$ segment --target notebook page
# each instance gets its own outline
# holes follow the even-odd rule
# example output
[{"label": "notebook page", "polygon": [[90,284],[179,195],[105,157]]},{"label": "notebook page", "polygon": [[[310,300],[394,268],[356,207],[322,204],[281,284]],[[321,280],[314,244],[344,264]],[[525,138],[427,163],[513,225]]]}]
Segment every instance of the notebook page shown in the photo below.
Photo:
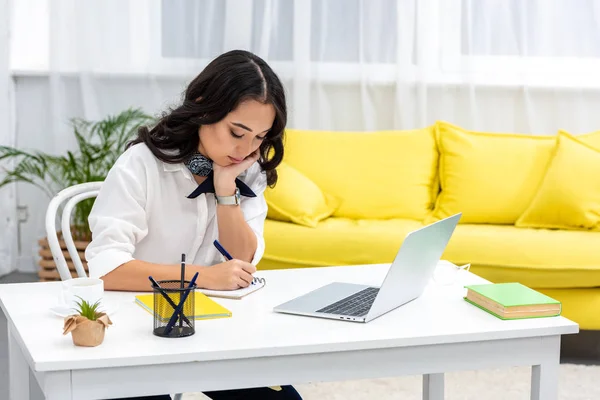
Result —
[{"label": "notebook page", "polygon": [[240,299],[245,296],[258,290],[265,286],[265,282],[257,282],[252,284],[245,288],[241,288],[236,290],[226,291],[213,290],[205,289],[196,289],[203,293],[208,296],[235,299]]}]

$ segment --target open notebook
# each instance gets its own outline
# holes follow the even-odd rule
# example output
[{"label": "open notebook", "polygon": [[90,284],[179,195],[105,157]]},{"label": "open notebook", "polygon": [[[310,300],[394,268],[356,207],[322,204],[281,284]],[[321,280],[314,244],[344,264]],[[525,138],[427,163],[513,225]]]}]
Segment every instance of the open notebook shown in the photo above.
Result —
[{"label": "open notebook", "polygon": [[240,299],[262,288],[266,285],[266,279],[262,278],[255,277],[252,283],[248,287],[235,290],[227,291],[223,291],[203,289],[196,289],[208,296],[215,297],[225,298],[230,299]]}]

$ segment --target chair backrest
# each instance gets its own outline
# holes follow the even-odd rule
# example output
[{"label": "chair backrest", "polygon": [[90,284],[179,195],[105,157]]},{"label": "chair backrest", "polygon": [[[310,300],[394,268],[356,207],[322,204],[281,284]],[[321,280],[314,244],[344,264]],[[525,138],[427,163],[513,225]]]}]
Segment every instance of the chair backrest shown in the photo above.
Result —
[{"label": "chair backrest", "polygon": [[[83,200],[97,196],[102,185],[102,182],[90,182],[71,186],[57,193],[50,202],[46,214],[46,218],[45,222],[48,241],[51,252],[62,281],[72,279],[71,273],[61,248],[56,229],[56,221],[58,210],[63,202],[67,201],[62,213],[61,222],[62,235],[67,247],[68,252],[74,264],[78,276],[83,278],[87,276],[78,252],[72,237],[70,226],[72,212],[76,204]],[[178,393],[173,396],[174,400],[182,400],[182,394]]]},{"label": "chair backrest", "polygon": [[60,276],[61,280],[67,280],[72,278],[70,270],[60,245],[56,228],[56,222],[58,211],[62,203],[66,201],[65,205],[62,212],[61,223],[62,235],[71,259],[75,267],[78,277],[85,277],[87,276],[77,249],[73,240],[70,228],[71,217],[74,207],[81,201],[97,196],[102,185],[102,182],[89,182],[71,186],[62,190],[56,194],[49,204],[46,214],[45,225],[48,242],[55,263]]}]

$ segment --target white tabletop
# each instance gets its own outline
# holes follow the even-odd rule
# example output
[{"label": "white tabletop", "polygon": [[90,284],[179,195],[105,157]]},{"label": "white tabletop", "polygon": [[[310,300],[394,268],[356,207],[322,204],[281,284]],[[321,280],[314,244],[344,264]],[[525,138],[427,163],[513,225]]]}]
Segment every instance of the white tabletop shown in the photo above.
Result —
[{"label": "white tabletop", "polygon": [[0,285],[0,304],[9,321],[15,326],[17,339],[24,348],[25,356],[35,371],[51,371],[243,358],[394,347],[466,342],[578,333],[578,324],[561,317],[503,321],[467,303],[463,298],[466,284],[487,283],[483,279],[468,272],[459,272],[459,281],[447,287],[431,282],[421,297],[366,324],[274,313],[273,307],[294,297],[333,281],[340,281],[380,285],[389,264],[378,265],[261,271],[256,275],[266,278],[268,283],[264,288],[240,300],[214,299],[233,312],[232,318],[196,321],[196,334],[187,338],[160,338],[152,334],[153,320],[150,314],[134,303],[135,292],[105,292],[107,303],[119,304],[119,309],[111,318],[114,324],[107,330],[104,343],[94,348],[74,347],[70,335],[62,336],[63,319],[50,313],[49,308],[57,302],[60,282],[12,284]]}]

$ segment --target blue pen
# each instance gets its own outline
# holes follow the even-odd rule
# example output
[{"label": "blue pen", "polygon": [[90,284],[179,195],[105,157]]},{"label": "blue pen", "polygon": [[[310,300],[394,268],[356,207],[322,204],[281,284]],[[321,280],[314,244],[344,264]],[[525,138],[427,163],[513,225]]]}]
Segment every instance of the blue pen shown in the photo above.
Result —
[{"label": "blue pen", "polygon": [[183,312],[184,303],[192,289],[198,276],[198,272],[196,272],[193,277],[188,286],[188,290],[184,292],[178,305],[177,308],[171,317],[166,327],[165,326],[164,334],[167,335],[170,333],[174,325],[178,318],[179,314]]},{"label": "blue pen", "polygon": [[[218,241],[219,240],[214,240],[213,244],[222,255],[228,260],[232,260],[233,258],[224,248]],[[264,279],[260,278],[253,278],[253,281],[250,283],[253,285],[257,284],[259,282],[264,283]]]},{"label": "blue pen", "polygon": [[232,260],[233,258],[223,247],[218,241],[219,240],[214,240],[213,244],[222,255],[228,260]]}]

